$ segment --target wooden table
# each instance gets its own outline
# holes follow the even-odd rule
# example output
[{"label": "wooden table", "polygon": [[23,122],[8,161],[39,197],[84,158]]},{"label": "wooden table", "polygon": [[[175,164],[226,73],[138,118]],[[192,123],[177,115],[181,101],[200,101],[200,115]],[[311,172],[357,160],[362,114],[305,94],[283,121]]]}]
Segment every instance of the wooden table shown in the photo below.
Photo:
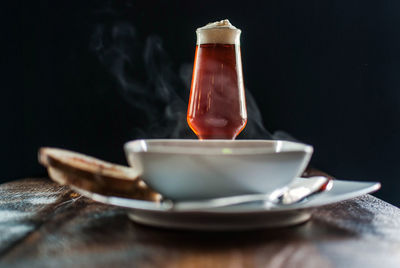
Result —
[{"label": "wooden table", "polygon": [[370,195],[320,208],[316,210],[311,221],[295,227],[246,232],[226,232],[212,233],[163,230],[139,225],[130,221],[122,209],[93,202],[71,191],[67,187],[58,185],[45,178],[21,180],[0,185],[0,267],[241,267],[400,267],[400,209]]}]

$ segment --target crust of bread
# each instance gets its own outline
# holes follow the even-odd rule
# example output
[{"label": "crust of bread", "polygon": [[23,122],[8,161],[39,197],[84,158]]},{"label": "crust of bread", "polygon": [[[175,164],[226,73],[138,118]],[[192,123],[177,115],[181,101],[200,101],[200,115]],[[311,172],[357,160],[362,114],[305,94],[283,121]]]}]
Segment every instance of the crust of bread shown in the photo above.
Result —
[{"label": "crust of bread", "polygon": [[45,166],[48,170],[49,177],[56,182],[63,185],[71,185],[89,191],[105,195],[120,196],[143,200],[160,201],[161,195],[149,188],[140,178],[139,172],[133,168],[118,165],[107,162],[82,154],[62,149],[54,148],[44,147],[39,149],[38,158],[40,163]]}]

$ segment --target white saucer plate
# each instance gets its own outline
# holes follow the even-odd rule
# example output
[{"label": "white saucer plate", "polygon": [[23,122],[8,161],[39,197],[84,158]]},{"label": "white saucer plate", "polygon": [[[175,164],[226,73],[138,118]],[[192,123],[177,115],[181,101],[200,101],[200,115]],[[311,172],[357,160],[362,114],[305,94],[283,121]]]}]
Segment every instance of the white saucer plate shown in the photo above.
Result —
[{"label": "white saucer plate", "polygon": [[[222,231],[245,230],[289,226],[302,223],[310,219],[313,209],[322,206],[332,204],[367,194],[375,191],[380,188],[380,182],[370,182],[334,180],[333,185],[331,190],[317,194],[304,201],[297,204],[267,208],[260,202],[233,206],[192,211],[186,210],[175,211],[153,202],[116,197],[106,196],[86,191],[75,187],[70,187],[82,195],[102,203],[123,207],[128,209],[129,218],[138,223],[150,226],[173,229],[199,230],[208,231]],[[304,180],[304,178],[298,178],[295,180]]]}]

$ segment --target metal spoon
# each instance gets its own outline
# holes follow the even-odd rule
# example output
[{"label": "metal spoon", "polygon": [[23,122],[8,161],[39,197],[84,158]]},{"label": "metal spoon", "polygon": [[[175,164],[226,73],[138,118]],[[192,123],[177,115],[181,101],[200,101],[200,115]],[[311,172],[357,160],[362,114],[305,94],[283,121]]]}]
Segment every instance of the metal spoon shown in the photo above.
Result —
[{"label": "metal spoon", "polygon": [[290,205],[299,202],[312,195],[322,191],[329,191],[332,187],[332,180],[328,178],[320,176],[316,176],[305,179],[298,180],[288,186],[287,190],[280,195],[277,196],[272,194],[254,194],[233,196],[202,200],[190,201],[181,201],[175,202],[168,200],[162,200],[163,205],[169,205],[171,210],[201,210],[205,209],[223,207],[248,203],[259,202],[264,202],[264,206],[268,208]]},{"label": "metal spoon", "polygon": [[154,202],[114,196],[107,196],[85,190],[73,184],[68,184],[71,188],[82,195],[90,198],[96,201],[128,208],[162,211],[168,210],[173,211],[182,211],[205,210],[212,208],[224,207],[262,201],[265,208],[271,208],[291,205],[299,202],[319,192],[328,191],[332,188],[332,180],[328,178],[320,176],[314,176],[316,177],[302,178],[289,185],[286,191],[279,195],[272,194],[256,194],[233,196],[210,199],[191,201],[173,201],[168,199],[164,199],[160,202]]}]

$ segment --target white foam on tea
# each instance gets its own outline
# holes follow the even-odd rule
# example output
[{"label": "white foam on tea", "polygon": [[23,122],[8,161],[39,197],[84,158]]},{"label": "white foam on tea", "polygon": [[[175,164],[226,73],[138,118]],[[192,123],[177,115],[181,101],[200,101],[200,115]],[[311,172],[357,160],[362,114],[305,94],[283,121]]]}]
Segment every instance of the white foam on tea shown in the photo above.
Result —
[{"label": "white foam on tea", "polygon": [[233,44],[240,45],[240,38],[241,30],[232,25],[229,20],[225,19],[220,21],[210,23],[196,30],[197,38],[197,44]]}]

